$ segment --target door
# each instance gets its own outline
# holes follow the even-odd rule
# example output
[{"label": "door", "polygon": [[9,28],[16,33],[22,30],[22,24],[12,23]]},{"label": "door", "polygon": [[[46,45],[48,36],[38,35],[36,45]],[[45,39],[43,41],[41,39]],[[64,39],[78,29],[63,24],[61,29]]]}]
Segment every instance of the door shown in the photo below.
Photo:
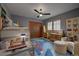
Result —
[{"label": "door", "polygon": [[42,27],[42,23],[33,21],[29,21],[29,23],[30,35],[31,38],[38,38],[42,36],[42,32],[43,28]]}]

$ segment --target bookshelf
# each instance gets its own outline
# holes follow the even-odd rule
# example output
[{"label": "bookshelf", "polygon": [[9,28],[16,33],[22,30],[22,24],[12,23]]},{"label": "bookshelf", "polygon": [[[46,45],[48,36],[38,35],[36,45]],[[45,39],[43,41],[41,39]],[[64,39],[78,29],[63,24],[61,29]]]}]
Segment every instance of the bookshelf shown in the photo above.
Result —
[{"label": "bookshelf", "polygon": [[70,38],[72,38],[72,40],[77,40],[78,39],[79,31],[79,17],[74,17],[76,18],[71,18],[66,20],[66,28],[67,36]]}]

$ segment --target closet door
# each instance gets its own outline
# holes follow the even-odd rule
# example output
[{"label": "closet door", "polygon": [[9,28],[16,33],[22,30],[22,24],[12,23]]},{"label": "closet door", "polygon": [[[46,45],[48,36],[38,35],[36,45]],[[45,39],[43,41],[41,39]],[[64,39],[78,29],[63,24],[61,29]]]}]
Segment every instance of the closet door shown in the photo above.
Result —
[{"label": "closet door", "polygon": [[42,27],[42,23],[33,21],[30,21],[29,23],[30,35],[31,38],[38,38],[42,36],[42,29],[43,31]]}]

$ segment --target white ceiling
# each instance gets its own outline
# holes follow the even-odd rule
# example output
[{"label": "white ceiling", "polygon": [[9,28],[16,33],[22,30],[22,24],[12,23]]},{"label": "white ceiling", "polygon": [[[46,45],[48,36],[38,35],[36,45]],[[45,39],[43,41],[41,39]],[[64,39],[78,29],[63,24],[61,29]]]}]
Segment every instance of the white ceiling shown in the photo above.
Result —
[{"label": "white ceiling", "polygon": [[17,4],[13,3],[15,4],[9,3],[11,4],[4,4],[5,6],[11,14],[13,14],[23,16],[30,18],[33,18],[38,19],[36,16],[39,15],[32,9],[38,9],[36,10],[43,9],[43,12],[49,12],[52,14],[50,15],[45,15],[39,18],[40,19],[42,19],[40,20],[46,19],[52,16],[56,16],[57,15],[71,10],[79,7],[79,4],[69,3],[70,4],[66,3],[65,4],[63,3],[64,4],[59,3],[61,4],[57,3],[46,3],[48,4],[44,3],[43,4],[41,3],[36,3],[38,4],[32,3],[27,4],[29,3],[22,4],[24,3],[20,4]]}]

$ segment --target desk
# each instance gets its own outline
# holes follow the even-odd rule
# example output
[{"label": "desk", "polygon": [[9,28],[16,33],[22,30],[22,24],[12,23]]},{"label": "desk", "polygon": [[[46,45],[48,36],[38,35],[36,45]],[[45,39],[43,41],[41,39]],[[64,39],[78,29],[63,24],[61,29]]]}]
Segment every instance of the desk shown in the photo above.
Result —
[{"label": "desk", "polygon": [[61,35],[54,33],[50,34],[49,35],[49,40],[53,41],[60,40],[61,40]]}]

